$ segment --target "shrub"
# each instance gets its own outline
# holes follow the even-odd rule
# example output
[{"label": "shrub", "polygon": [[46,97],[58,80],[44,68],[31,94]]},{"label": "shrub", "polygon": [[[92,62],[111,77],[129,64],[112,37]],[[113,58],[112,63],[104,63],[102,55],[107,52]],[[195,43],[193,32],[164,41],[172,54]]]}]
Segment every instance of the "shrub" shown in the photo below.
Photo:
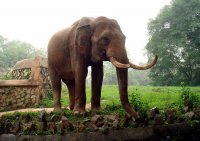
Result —
[{"label": "shrub", "polygon": [[0,76],[0,79],[3,80],[8,80],[13,79],[12,75],[9,73],[5,73],[4,75]]},{"label": "shrub", "polygon": [[182,82],[181,85],[182,89],[181,87],[181,99],[180,103],[181,101],[180,107],[181,105],[182,111],[184,109],[188,111],[193,110],[193,109],[198,107],[199,103],[199,99],[198,96],[191,92],[190,88],[187,88],[184,82]]},{"label": "shrub", "polygon": [[147,117],[147,113],[149,109],[149,106],[147,102],[143,100],[142,100],[141,96],[138,92],[136,88],[135,91],[132,92],[130,96],[130,102],[134,107],[137,112],[139,112],[141,118],[145,118]]}]

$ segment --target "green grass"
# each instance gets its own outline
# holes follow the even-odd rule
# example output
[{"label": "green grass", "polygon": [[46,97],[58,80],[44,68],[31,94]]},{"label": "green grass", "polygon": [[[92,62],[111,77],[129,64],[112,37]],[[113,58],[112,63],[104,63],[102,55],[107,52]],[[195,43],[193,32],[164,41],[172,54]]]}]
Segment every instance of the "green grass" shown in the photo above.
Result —
[{"label": "green grass", "polygon": [[[179,106],[180,102],[181,87],[164,87],[144,86],[129,86],[128,88],[129,98],[130,101],[131,97],[132,94],[136,94],[140,96],[142,101],[148,103],[149,108],[157,107],[161,109]],[[104,85],[102,88],[101,101],[101,105],[104,109],[107,105],[120,105],[120,101],[119,97],[118,86],[116,85]],[[69,105],[69,100],[68,93],[67,89],[65,85],[63,85],[62,90],[61,102],[64,107]],[[200,87],[188,87],[192,93],[196,95],[200,98]],[[42,104],[40,104],[40,106],[47,107],[51,107],[54,105],[53,104],[52,100],[45,99],[47,100],[43,100]],[[90,103],[91,95],[91,87],[87,87],[86,90],[87,103]]]}]

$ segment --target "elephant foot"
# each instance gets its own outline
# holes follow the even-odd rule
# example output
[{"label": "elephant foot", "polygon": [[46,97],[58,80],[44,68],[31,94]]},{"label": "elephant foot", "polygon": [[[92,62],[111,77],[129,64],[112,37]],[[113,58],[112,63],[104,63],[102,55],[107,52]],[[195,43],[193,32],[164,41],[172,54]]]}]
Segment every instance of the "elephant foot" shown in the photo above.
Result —
[{"label": "elephant foot", "polygon": [[100,109],[100,107],[97,108],[97,107],[93,108],[92,109],[92,115],[96,115],[97,113]]},{"label": "elephant foot", "polygon": [[70,105],[69,107],[71,111],[74,110],[74,105]]},{"label": "elephant foot", "polygon": [[133,121],[138,122],[136,121],[140,120],[140,117],[138,112],[134,112],[133,114],[132,112],[132,116],[131,114]]},{"label": "elephant foot", "polygon": [[54,107],[54,111],[61,111],[61,105],[57,104],[55,104]]},{"label": "elephant foot", "polygon": [[85,112],[85,108],[80,107],[76,107],[74,110],[74,114],[83,115],[85,115],[86,111]]}]

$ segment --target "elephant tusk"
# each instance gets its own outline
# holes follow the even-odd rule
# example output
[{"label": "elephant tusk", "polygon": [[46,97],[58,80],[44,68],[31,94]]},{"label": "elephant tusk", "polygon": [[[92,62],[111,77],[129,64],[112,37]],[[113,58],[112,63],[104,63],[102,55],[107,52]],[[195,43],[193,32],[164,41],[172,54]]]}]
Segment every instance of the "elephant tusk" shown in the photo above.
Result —
[{"label": "elephant tusk", "polygon": [[153,61],[149,64],[145,66],[139,66],[132,63],[131,62],[129,63],[131,68],[138,70],[144,70],[148,69],[152,67],[156,64],[158,57],[157,55],[156,55]]},{"label": "elephant tusk", "polygon": [[129,68],[130,66],[130,64],[123,64],[119,62],[113,57],[109,57],[110,62],[116,67],[119,68]]}]

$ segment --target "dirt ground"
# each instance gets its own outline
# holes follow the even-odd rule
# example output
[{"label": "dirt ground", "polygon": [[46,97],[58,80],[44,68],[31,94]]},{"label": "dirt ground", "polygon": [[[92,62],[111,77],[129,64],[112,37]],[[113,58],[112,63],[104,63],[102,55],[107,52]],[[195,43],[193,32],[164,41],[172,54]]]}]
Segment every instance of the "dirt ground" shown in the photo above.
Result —
[{"label": "dirt ground", "polygon": [[[45,110],[45,111],[49,113],[53,111],[55,109],[51,108],[28,108],[24,109],[14,110],[12,111],[0,112],[0,118],[2,115],[14,113],[17,112],[37,112]],[[86,109],[88,112],[91,108],[91,104],[86,104]],[[66,107],[64,108],[68,108],[70,107]]]}]

